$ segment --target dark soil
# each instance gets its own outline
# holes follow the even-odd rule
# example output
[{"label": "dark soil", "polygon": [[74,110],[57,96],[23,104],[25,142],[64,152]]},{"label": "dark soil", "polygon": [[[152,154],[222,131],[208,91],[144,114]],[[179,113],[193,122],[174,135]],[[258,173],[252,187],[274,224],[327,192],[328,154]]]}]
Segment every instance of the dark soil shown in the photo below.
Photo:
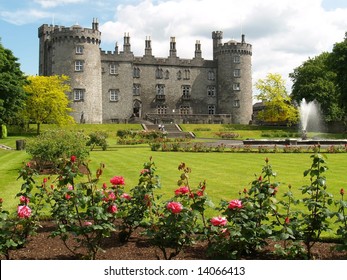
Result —
[{"label": "dark soil", "polygon": [[[78,259],[79,257],[71,253],[64,245],[59,237],[53,238],[49,238],[50,232],[54,229],[54,225],[50,222],[45,222],[39,230],[37,234],[29,238],[27,245],[23,248],[11,251],[10,254],[10,259],[19,260],[67,260]],[[103,251],[99,251],[97,255],[97,259],[102,260],[148,260],[163,259],[162,254],[159,249],[151,245],[147,238],[139,234],[139,232],[135,232],[127,243],[120,242],[117,236],[106,239],[103,244]],[[313,250],[314,259],[331,260],[347,260],[347,251],[339,252],[332,250],[335,244],[326,242],[315,243]],[[206,243],[202,242],[191,247],[187,248],[173,259],[196,260],[209,259],[206,253]],[[256,256],[250,257],[250,259],[276,259],[272,253],[274,243],[270,243],[269,246]],[[5,259],[1,255],[0,259]]]}]

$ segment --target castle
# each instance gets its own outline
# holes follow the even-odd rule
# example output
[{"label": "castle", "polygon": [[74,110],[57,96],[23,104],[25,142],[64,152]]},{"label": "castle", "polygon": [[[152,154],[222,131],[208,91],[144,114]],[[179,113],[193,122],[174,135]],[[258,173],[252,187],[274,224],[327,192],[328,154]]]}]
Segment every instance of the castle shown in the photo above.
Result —
[{"label": "castle", "polygon": [[93,123],[129,122],[135,119],[139,120],[146,119],[155,123],[229,123],[248,124],[252,117],[252,68],[251,63],[252,45],[245,42],[245,38],[243,34],[240,42],[232,40],[222,44],[223,35],[221,31],[212,32],[213,50],[213,60],[203,60],[200,41],[196,41],[194,58],[190,59],[182,59],[177,56],[175,36],[170,38],[169,51],[169,57],[159,58],[152,55],[152,42],[148,36],[144,43],[144,55],[140,57],[134,55],[131,49],[129,33],[124,35],[123,49],[120,51],[116,43],[114,51],[105,51],[100,49],[101,37],[98,20],[93,19],[92,28],[83,28],[77,24],[70,27],[43,24],[38,30],[39,44],[39,75],[66,75],[70,77],[71,91],[68,95],[73,109],[72,115],[76,122]]}]

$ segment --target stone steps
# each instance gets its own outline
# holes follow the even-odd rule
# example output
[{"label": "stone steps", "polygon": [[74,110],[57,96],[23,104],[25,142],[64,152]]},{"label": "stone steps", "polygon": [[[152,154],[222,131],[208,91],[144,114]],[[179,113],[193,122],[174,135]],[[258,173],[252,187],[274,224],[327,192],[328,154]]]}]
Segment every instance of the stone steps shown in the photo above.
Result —
[{"label": "stone steps", "polygon": [[12,150],[12,148],[8,146],[1,144],[0,145],[0,149],[8,150]]}]

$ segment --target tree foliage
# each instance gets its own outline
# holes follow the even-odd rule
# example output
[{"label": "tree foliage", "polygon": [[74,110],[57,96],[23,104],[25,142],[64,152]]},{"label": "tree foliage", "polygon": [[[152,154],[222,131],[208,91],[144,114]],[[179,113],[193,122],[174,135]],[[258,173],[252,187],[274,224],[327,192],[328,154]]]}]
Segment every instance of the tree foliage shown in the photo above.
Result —
[{"label": "tree foliage", "polygon": [[28,95],[27,104],[25,114],[29,120],[37,124],[37,132],[39,135],[40,129],[40,124],[45,123],[54,123],[60,125],[62,125],[75,122],[69,114],[72,110],[69,106],[69,101],[66,93],[70,91],[70,87],[68,83],[68,77],[64,75],[59,76],[28,76],[29,84],[23,87]]},{"label": "tree foliage", "polygon": [[316,100],[320,104],[325,120],[328,121],[340,120],[343,115],[343,111],[340,105],[340,92],[336,84],[336,73],[330,69],[329,61],[331,56],[330,53],[325,52],[320,55],[313,58],[310,58],[300,66],[294,69],[294,72],[289,75],[293,82],[291,98],[299,104],[303,98],[308,102]]},{"label": "tree foliage", "polygon": [[24,74],[20,69],[20,65],[17,61],[18,59],[13,55],[12,51],[4,48],[0,41],[0,124],[9,124],[17,119],[18,114],[24,106],[26,95],[23,90],[23,86],[26,82],[26,78]]},{"label": "tree foliage", "polygon": [[265,122],[274,123],[278,123],[285,122],[290,125],[297,123],[299,118],[298,115],[298,111],[292,103],[291,99],[286,90],[285,83],[280,74],[274,73],[276,74],[269,73],[265,79],[260,79],[256,82],[255,86],[260,92],[256,97],[263,102],[265,107],[258,115],[259,119]]},{"label": "tree foliage", "polygon": [[343,110],[346,116],[347,112],[347,31],[345,35],[344,41],[335,44],[333,48],[332,52],[329,58],[329,65],[332,70],[336,73],[336,81],[340,91],[340,105]]}]

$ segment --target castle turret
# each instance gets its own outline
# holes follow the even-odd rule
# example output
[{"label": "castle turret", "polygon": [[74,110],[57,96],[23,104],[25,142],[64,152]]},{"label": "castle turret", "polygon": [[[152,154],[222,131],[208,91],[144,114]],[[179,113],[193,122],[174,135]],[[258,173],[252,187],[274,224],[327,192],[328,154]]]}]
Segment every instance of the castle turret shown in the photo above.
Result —
[{"label": "castle turret", "polygon": [[222,32],[212,32],[213,44],[213,55],[214,59],[217,63],[217,79],[218,83],[217,96],[218,100],[217,111],[221,114],[231,114],[232,123],[248,124],[252,117],[252,66],[251,62],[252,50],[252,45],[246,43],[244,34],[242,35],[241,42],[231,40],[226,43],[222,44]]},{"label": "castle turret", "polygon": [[72,91],[69,95],[71,102],[71,106],[73,110],[72,115],[76,122],[98,123],[102,123],[102,89],[100,49],[99,51],[101,33],[98,29],[98,21],[93,18],[92,29],[82,27],[78,25],[74,25],[71,27],[42,25],[39,29],[40,47],[40,58],[39,75],[66,75],[70,77],[70,83]]}]

